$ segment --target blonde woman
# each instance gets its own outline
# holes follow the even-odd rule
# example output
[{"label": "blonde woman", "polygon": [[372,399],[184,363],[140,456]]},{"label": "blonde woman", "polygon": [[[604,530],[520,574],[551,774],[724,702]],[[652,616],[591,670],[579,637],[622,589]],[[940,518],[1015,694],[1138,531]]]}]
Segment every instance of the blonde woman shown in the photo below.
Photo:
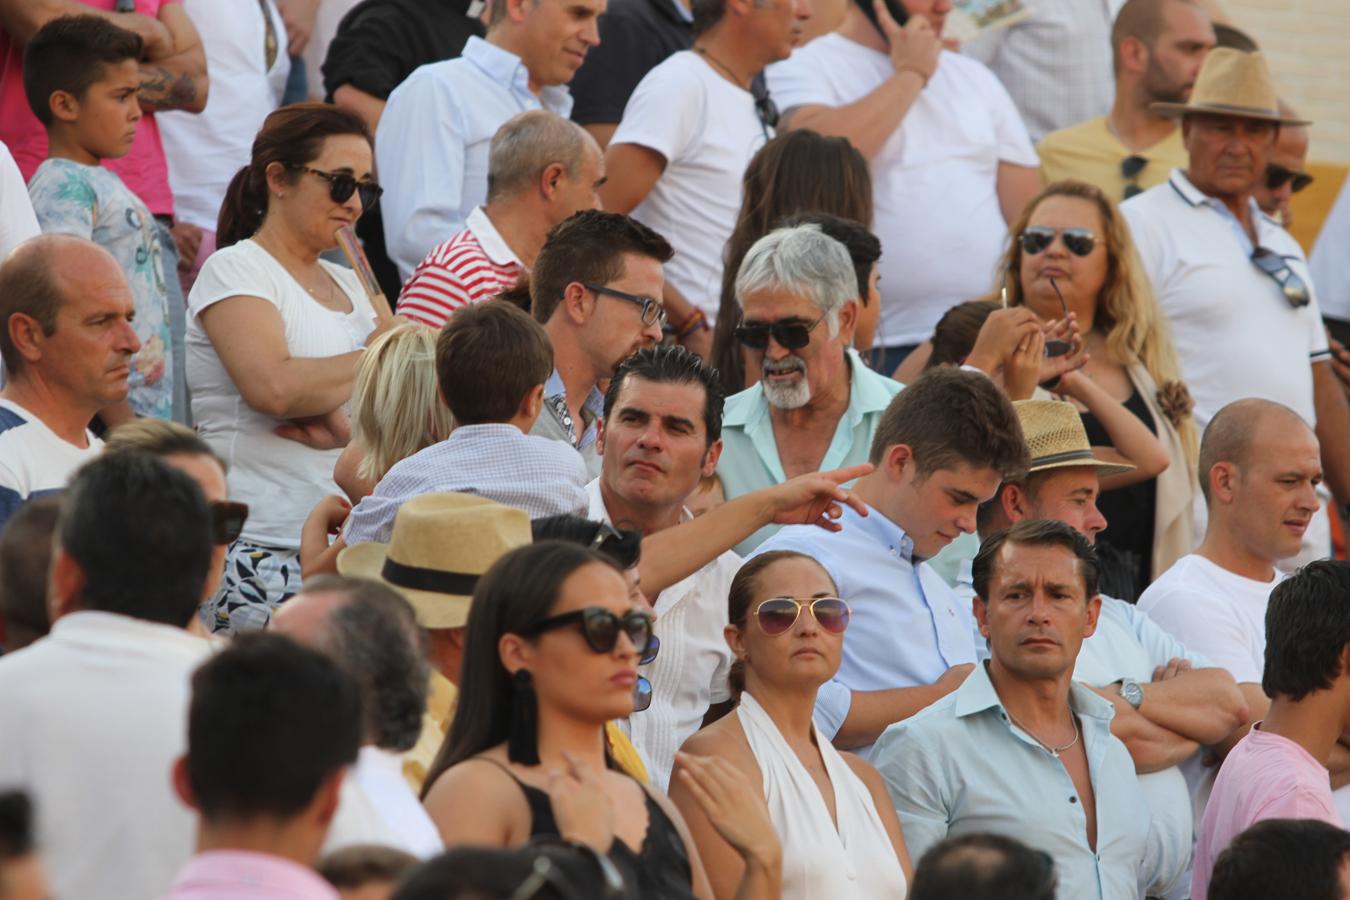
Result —
[{"label": "blonde woman", "polygon": [[338,532],[354,504],[364,498],[396,463],[447,437],[453,427],[453,417],[438,393],[436,370],[437,328],[409,322],[395,326],[371,344],[357,370],[351,405],[352,439],[335,466],[334,479],[347,496],[331,495],[318,502],[302,528],[300,557],[303,576],[331,570],[338,551],[330,549],[329,536]]},{"label": "blonde woman", "polygon": [[[1079,373],[1127,408],[1152,430],[1169,454],[1169,466],[1155,478],[1104,493],[1098,503],[1109,524],[1097,543],[1131,555],[1139,591],[1194,546],[1191,514],[1198,443],[1189,394],[1180,378],[1180,369],[1169,331],[1135,251],[1127,224],[1114,204],[1096,187],[1075,180],[1052,183],[1030,202],[1011,230],[1012,241],[1000,264],[1000,287],[1006,286],[1009,306],[1024,305],[1045,321],[1062,318],[1065,308],[1076,315],[1089,358]],[[1107,428],[1079,403],[1092,444],[1111,447]]]}]

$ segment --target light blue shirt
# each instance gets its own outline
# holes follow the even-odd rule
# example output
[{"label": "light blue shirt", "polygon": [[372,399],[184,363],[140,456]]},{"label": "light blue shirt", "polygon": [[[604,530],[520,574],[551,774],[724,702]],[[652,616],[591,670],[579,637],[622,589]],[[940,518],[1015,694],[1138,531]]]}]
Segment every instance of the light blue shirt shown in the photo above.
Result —
[{"label": "light blue shirt", "polygon": [[384,193],[381,201],[388,252],[405,280],[431,249],[464,229],[468,214],[486,200],[490,140],[504,123],[521,112],[544,108],[567,118],[573,102],[566,86],[546,86],[537,96],[528,88],[529,74],[520,57],[478,37],[470,37],[460,58],[422,65],[392,92],[379,123],[375,143]]},{"label": "light blue shirt", "polygon": [[901,820],[908,850],[915,860],[943,838],[981,832],[1003,833],[1054,857],[1058,874],[1058,896],[1067,900],[1137,900],[1141,895],[1138,872],[1144,855],[1149,816],[1130,755],[1123,744],[1110,733],[1113,705],[1080,684],[1070,686],[1070,706],[1078,716],[1096,802],[1097,848],[1094,854],[1087,841],[1086,816],[1074,785],[1061,761],[1011,722],[982,664],[952,693],[912,717],[889,727],[878,740],[872,760],[884,779]]},{"label": "light blue shirt", "polygon": [[[813,525],[787,526],[760,546],[754,555],[775,550],[794,550],[815,558],[827,571],[853,612],[850,627],[845,633],[840,667],[836,677],[819,688],[815,709],[816,727],[832,740],[851,708],[852,692],[914,687],[932,684],[952,666],[976,661],[973,618],[969,604],[961,605],[949,587],[926,563],[914,561],[912,539],[897,525],[873,507],[865,518],[845,505],[839,532],[830,532]],[[849,749],[868,757],[871,746]]]},{"label": "light blue shirt", "polygon": [[[1146,684],[1152,680],[1154,670],[1175,658],[1188,660],[1194,669],[1212,668],[1212,663],[1200,654],[1190,651],[1134,605],[1102,594],[1102,607],[1095,633],[1083,642],[1075,665],[1074,679],[1092,687],[1104,687],[1126,679]],[[1137,776],[1151,816],[1144,859],[1140,869],[1140,886],[1150,896],[1166,896],[1172,888],[1187,886],[1194,839],[1194,813],[1190,790],[1179,765]],[[955,591],[961,598],[974,599],[970,562],[964,563]]]},{"label": "light blue shirt", "polygon": [[[727,399],[723,419],[723,449],[717,469],[727,500],[787,481],[780,459],[770,415],[770,408],[761,384],[757,384]],[[850,348],[846,351],[851,370],[850,402],[838,423],[832,440],[820,464],[821,471],[867,462],[877,424],[892,398],[903,388],[902,384],[867,368],[856,351]],[[758,530],[734,548],[739,555],[746,556],[780,528],[771,525]]]}]

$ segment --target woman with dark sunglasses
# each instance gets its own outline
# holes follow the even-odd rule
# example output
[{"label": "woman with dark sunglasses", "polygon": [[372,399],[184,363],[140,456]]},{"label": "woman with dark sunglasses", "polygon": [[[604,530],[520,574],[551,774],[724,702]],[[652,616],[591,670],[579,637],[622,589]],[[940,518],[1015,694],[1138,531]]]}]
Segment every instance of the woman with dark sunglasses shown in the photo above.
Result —
[{"label": "woman with dark sunglasses", "polygon": [[[1149,583],[1193,547],[1192,506],[1198,438],[1169,330],[1135,250],[1126,221],[1117,208],[1098,188],[1081,182],[1063,181],[1048,186],[1029,204],[1011,230],[1012,241],[1000,264],[996,287],[1007,286],[1007,305],[1025,305],[1042,320],[1060,319],[1066,307],[1075,314],[1086,345],[1087,364],[1051,388],[1078,406],[1093,445],[1107,455],[1118,451],[1139,468],[1133,473],[1104,480],[1098,505],[1109,526],[1098,538],[1098,547],[1118,561],[1107,569],[1119,573],[1110,583],[1112,595],[1132,602]],[[1102,390],[1150,429],[1167,453],[1162,471],[1110,437],[1119,431],[1085,405],[1074,381],[1091,381],[1088,390]]]},{"label": "woman with dark sunglasses", "polygon": [[187,375],[199,431],[229,466],[230,494],[255,510],[229,551],[225,582],[206,607],[212,629],[228,633],[265,626],[273,608],[298,590],[300,535],[309,511],[327,495],[339,493],[332,474],[349,429],[343,407],[350,398],[363,349],[391,324],[387,311],[376,311],[354,272],[320,258],[338,245],[337,230],[353,224],[380,195],[372,176],[372,140],[363,122],[352,113],[322,104],[296,104],[271,113],[254,141],[251,160],[233,178],[222,206],[217,234],[218,249],[204,264],[188,298]]},{"label": "woman with dark sunglasses", "polygon": [[723,760],[765,800],[783,846],[782,899],[789,900],[904,897],[911,866],[898,819],[879,773],[859,757],[836,751],[828,739],[820,739],[812,720],[817,691],[837,673],[851,612],[826,571],[810,557],[791,551],[773,551],[754,557],[741,568],[730,587],[727,641],[738,661],[732,672],[732,688],[741,695],[738,709],[685,742],[672,779],[671,798],[686,818],[717,898],[735,898],[744,863],[703,812],[696,783],[688,781],[691,754]]},{"label": "woman with dark sunglasses", "polygon": [[[555,836],[588,844],[609,857],[635,896],[645,898],[713,898],[707,879],[680,814],[665,797],[615,769],[605,749],[605,723],[632,713],[638,661],[650,643],[652,614],[633,601],[623,576],[608,558],[589,549],[557,541],[541,541],[503,556],[479,581],[469,614],[458,705],[445,744],[428,774],[424,802],[447,845],[519,846],[536,837]],[[714,818],[743,849],[746,864],[741,897],[778,898],[778,844],[762,806],[744,802]],[[736,795],[737,785],[706,767],[695,770],[698,783],[717,798]]]}]

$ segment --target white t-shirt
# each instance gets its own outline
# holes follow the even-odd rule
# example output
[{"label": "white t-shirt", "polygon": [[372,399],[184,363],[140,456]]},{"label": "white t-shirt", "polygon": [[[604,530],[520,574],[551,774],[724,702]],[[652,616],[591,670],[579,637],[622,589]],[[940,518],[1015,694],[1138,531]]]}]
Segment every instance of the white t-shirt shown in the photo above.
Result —
[{"label": "white t-shirt", "polygon": [[359,350],[374,327],[374,313],[354,273],[342,267],[321,261],[352,302],[352,312],[340,313],[324,308],[263,248],[249,239],[212,254],[204,265],[188,298],[187,369],[193,412],[201,435],[228,464],[230,497],[250,505],[250,514],[241,537],[250,542],[276,548],[298,548],[302,523],[317,502],[328,494],[340,493],[332,474],[341,450],[317,450],[275,435],[272,430],[284,422],[255,410],[243,400],[200,323],[200,312],[218,301],[235,296],[260,297],[276,306],[283,321],[287,346],[294,357],[313,358],[335,356]]},{"label": "white t-shirt", "polygon": [[[989,292],[1008,231],[996,193],[999,162],[1033,168],[1039,164],[1028,133],[1006,89],[982,63],[944,50],[935,73],[893,133],[870,162],[874,188],[874,226],[885,251],[880,261],[882,313],[877,346],[914,345],[930,337],[937,320],[951,306]],[[833,32],[812,41],[766,71],[771,94],[780,110],[806,105],[845,106],[866,97],[895,73],[888,56]]]},{"label": "white t-shirt", "polygon": [[267,70],[265,46],[267,32],[260,5],[254,0],[223,3],[218,0],[183,0],[183,6],[201,35],[211,79],[206,108],[200,113],[173,111],[156,113],[173,193],[176,216],[180,220],[212,232],[216,230],[218,214],[230,180],[250,160],[252,143],[266,116],[279,105],[290,68],[286,31],[272,0],[267,3],[277,43],[274,64]]},{"label": "white t-shirt", "polygon": [[724,251],[740,211],[743,173],[754,154],[774,133],[759,122],[752,95],[725,79],[707,62],[693,51],[680,51],[647,73],[631,96],[610,145],[635,144],[656,150],[668,161],[665,170],[645,199],[631,214],[670,241],[676,253],[665,269],[667,280],[711,319],[719,311]]},{"label": "white t-shirt", "polygon": [[86,429],[84,447],[71,444],[59,436],[27,409],[9,400],[0,399],[0,529],[26,501],[62,491],[75,470],[101,453],[104,443]]},{"label": "white t-shirt", "polygon": [[7,147],[0,141],[0,260],[7,256],[12,249],[20,243],[41,233],[24,180]]}]

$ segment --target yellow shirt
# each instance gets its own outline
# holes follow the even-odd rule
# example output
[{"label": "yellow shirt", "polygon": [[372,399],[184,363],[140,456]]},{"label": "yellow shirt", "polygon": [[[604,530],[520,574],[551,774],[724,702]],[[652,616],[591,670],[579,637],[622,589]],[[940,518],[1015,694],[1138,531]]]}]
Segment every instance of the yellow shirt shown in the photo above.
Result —
[{"label": "yellow shirt", "polygon": [[[1132,154],[1109,129],[1105,117],[1099,117],[1047,135],[1037,147],[1041,162],[1042,179],[1047,183],[1072,178],[1098,186],[1114,202],[1121,203],[1127,185],[1134,184],[1144,190],[1166,182],[1173,168],[1185,169],[1190,161],[1182,141],[1180,126],[1176,128],[1163,140],[1137,154]],[[1148,160],[1135,179],[1129,181],[1122,176],[1121,163],[1132,155],[1140,156]]]},{"label": "yellow shirt", "polygon": [[[430,678],[427,708],[424,714],[422,732],[415,746],[403,754],[403,773],[414,792],[420,795],[425,778],[445,738],[457,704],[457,687],[439,672],[433,670]],[[616,764],[629,775],[645,783],[650,779],[641,758],[629,738],[611,721],[605,726],[611,756]]]}]

